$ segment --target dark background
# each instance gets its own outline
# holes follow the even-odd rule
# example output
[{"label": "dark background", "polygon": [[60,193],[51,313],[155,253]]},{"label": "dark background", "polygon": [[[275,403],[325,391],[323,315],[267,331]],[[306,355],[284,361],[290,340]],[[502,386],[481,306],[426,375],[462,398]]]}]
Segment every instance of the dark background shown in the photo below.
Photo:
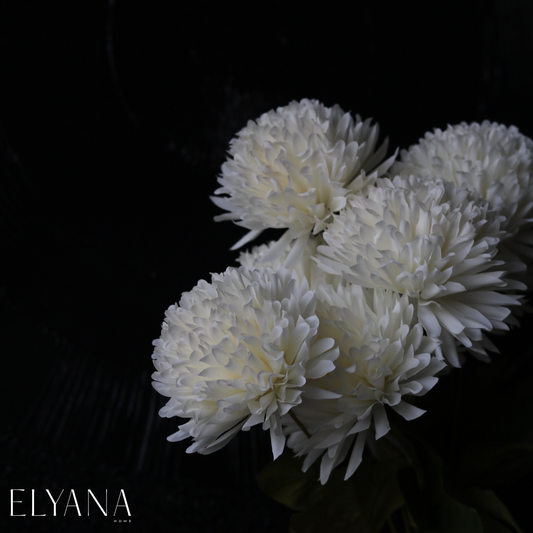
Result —
[{"label": "dark background", "polygon": [[[314,98],[376,120],[393,148],[414,144],[427,130],[464,121],[490,120],[518,126],[523,133],[533,137],[533,46],[533,4],[517,0],[437,4],[428,11],[427,4],[363,2],[288,5],[284,2],[229,4],[108,1],[73,2],[9,1],[0,7],[0,310],[2,372],[0,442],[2,458],[0,516],[10,531],[137,531],[208,532],[212,531],[285,532],[290,513],[258,492],[254,477],[269,458],[269,444],[260,431],[242,435],[212,456],[185,455],[186,443],[168,443],[164,438],[176,430],[177,419],[160,419],[156,412],[166,401],[150,387],[152,340],[158,337],[165,309],[201,279],[236,263],[230,247],[246,231],[230,223],[213,223],[218,209],[209,201],[230,140],[248,120],[295,99]],[[133,516],[131,524],[117,524],[109,516],[9,518],[9,488],[26,488],[20,509],[29,513],[30,489],[36,489],[36,512],[51,512],[44,492],[77,489],[84,516],[86,490],[108,491],[112,509],[119,488],[125,489]],[[506,338],[508,349],[527,339],[532,317],[525,317],[525,327]],[[511,490],[504,499],[524,524],[528,515]],[[530,483],[521,483],[515,493],[529,490]]]}]

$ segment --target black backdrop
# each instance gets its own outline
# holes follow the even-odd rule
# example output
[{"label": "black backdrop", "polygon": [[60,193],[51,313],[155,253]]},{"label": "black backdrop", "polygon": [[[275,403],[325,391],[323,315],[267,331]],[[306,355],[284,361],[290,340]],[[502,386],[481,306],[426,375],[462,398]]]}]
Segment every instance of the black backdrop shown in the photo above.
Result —
[{"label": "black backdrop", "polygon": [[[209,457],[185,455],[185,443],[167,443],[165,436],[175,431],[177,420],[160,419],[156,413],[165,401],[150,386],[152,340],[159,336],[164,310],[200,279],[236,263],[229,248],[245,231],[230,223],[213,223],[218,210],[209,200],[230,139],[250,118],[295,99],[314,98],[378,121],[392,148],[413,144],[426,130],[460,122],[488,119],[518,126],[523,133],[533,137],[533,46],[533,5],[525,0],[494,0],[460,5],[447,2],[428,8],[426,4],[367,2],[304,4],[291,6],[279,1],[247,4],[103,1],[85,2],[7,2],[1,7],[0,190],[1,249],[0,306],[2,331],[1,518],[11,531],[146,531],[286,531],[289,512],[260,494],[253,477],[269,458],[268,443],[259,431],[241,435],[226,448]],[[123,487],[132,513],[131,523],[119,523],[94,511],[86,517],[87,488],[101,498],[108,488],[111,511]],[[75,488],[83,516],[52,517],[46,488],[55,495]],[[524,524],[528,517],[518,496],[531,485],[523,481],[506,500]],[[11,488],[25,488],[14,511],[27,517],[9,517]],[[528,318],[524,328],[506,338],[512,345],[527,340]],[[30,489],[35,489],[36,514],[48,513],[47,517],[30,517]]]}]

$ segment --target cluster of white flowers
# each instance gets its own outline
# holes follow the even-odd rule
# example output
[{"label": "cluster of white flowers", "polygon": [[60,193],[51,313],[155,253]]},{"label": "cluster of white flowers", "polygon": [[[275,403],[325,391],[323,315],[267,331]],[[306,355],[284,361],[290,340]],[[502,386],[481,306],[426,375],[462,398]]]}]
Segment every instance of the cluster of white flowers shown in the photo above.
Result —
[{"label": "cluster of white flowers", "polygon": [[511,127],[488,123],[462,124],[426,134],[419,144],[384,161],[387,141],[377,151],[378,127],[342,111],[339,106],[328,108],[314,100],[303,100],[264,114],[237,133],[218,182],[214,203],[228,212],[216,220],[231,220],[250,230],[232,249],[251,241],[268,227],[285,230],[279,240],[258,246],[236,258],[241,265],[212,276],[211,283],[202,281],[167,310],[160,339],[155,340],[153,386],[169,399],[160,416],[189,419],[168,440],[194,439],[188,452],[210,453],[224,446],[237,432],[259,424],[270,433],[274,458],[287,446],[298,456],[305,456],[304,470],[320,458],[320,481],[326,483],[333,468],[347,460],[345,479],[351,476],[361,462],[365,444],[385,436],[390,428],[387,414],[391,409],[409,421],[423,414],[415,399],[433,389],[443,371],[461,367],[469,354],[489,362],[488,351],[497,351],[486,333],[508,331],[511,311],[521,304],[526,286],[520,279],[533,255],[533,141]]}]

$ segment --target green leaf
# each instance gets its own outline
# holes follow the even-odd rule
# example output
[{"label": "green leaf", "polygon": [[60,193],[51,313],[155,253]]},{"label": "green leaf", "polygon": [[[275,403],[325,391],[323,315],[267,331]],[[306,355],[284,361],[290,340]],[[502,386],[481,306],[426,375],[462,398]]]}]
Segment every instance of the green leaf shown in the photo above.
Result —
[{"label": "green leaf", "polygon": [[380,531],[388,517],[399,508],[404,502],[397,480],[397,471],[408,464],[404,458],[393,458],[374,462],[369,461],[363,462],[350,480],[354,486],[356,502],[360,509],[360,521],[365,524],[369,531]]},{"label": "green leaf", "polygon": [[258,475],[257,480],[260,489],[268,496],[293,510],[302,511],[315,504],[322,496],[323,488],[318,480],[319,476],[317,466],[310,468],[305,474],[302,470],[303,461],[293,457],[292,453],[287,451],[274,461],[266,465]]},{"label": "green leaf", "polygon": [[444,492],[442,477],[442,459],[430,448],[428,444],[413,436],[408,437],[407,434],[398,432],[394,436],[410,458],[411,466],[400,469],[397,474],[398,483],[402,496],[413,519],[419,527],[425,530],[431,530],[436,523],[436,511],[438,507],[445,503],[452,501]]},{"label": "green leaf", "polygon": [[462,455],[459,471],[460,475],[468,484],[480,486],[493,486],[500,483],[513,482],[533,471],[533,443],[526,441],[504,442],[492,442],[474,443],[466,448]]},{"label": "green leaf", "polygon": [[464,506],[455,502],[444,505],[437,509],[436,515],[437,519],[435,531],[439,533],[483,533],[483,527],[480,518],[474,509]]},{"label": "green leaf", "polygon": [[352,533],[356,531],[359,533],[376,533],[366,529],[361,525],[357,515],[354,510],[349,508],[329,505],[324,502],[318,502],[320,503],[303,513],[295,513],[291,518],[291,522],[290,533]]},{"label": "green leaf", "polygon": [[410,513],[417,526],[425,530],[431,530],[435,520],[434,516],[436,505],[425,491],[420,486],[416,471],[412,466],[401,470],[397,473],[398,482],[402,495]]},{"label": "green leaf", "polygon": [[410,513],[419,528],[436,533],[483,533],[481,521],[475,509],[462,505],[447,493],[443,477],[443,461],[429,446],[421,442],[412,440],[412,450],[416,455],[416,461],[412,462],[415,466],[402,469],[398,472],[399,486]]},{"label": "green leaf", "polygon": [[418,486],[416,474],[413,468],[408,468],[399,472],[399,482],[410,513],[418,527],[425,531],[430,531],[434,533],[482,533],[483,529],[481,521],[476,511],[457,502],[447,495],[441,495],[441,499],[448,499],[450,503],[438,504],[429,492]]},{"label": "green leaf", "polygon": [[294,514],[291,518],[291,527],[294,533],[343,533],[351,533],[355,531],[362,533],[375,533],[360,527],[359,515],[360,510],[356,503],[356,496],[353,484],[343,481],[338,470],[333,472],[328,482],[324,487],[324,497],[302,513]]},{"label": "green leaf", "polygon": [[451,499],[445,491],[443,477],[443,462],[440,456],[427,444],[418,440],[412,440],[411,454],[414,454],[413,463],[421,488],[423,488],[425,494],[425,498],[436,506],[441,505],[446,503],[450,503]]},{"label": "green leaf", "polygon": [[359,533],[374,533],[380,531],[388,517],[403,504],[403,499],[398,486],[396,475],[398,469],[408,464],[405,459],[397,457],[378,461],[371,456],[366,456],[362,463],[350,480],[344,481],[345,469],[341,468],[334,470],[324,488],[322,499],[303,512],[292,516],[291,525],[294,533],[312,533],[317,532],[340,533],[357,531]]},{"label": "green leaf", "polygon": [[461,501],[475,508],[479,514],[483,527],[484,533],[522,533],[522,531],[505,505],[496,495],[493,491],[476,488],[470,488],[465,491]]}]

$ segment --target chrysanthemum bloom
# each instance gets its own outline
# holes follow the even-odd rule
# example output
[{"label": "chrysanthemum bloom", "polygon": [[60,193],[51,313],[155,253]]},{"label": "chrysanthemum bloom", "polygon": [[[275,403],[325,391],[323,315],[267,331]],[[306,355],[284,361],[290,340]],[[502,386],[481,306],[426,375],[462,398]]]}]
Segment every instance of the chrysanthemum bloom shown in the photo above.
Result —
[{"label": "chrysanthemum bloom", "polygon": [[319,334],[334,338],[340,349],[340,356],[335,362],[335,370],[304,389],[304,402],[293,411],[310,434],[310,439],[288,418],[285,431],[290,435],[287,444],[299,455],[307,454],[304,464],[304,471],[321,456],[320,481],[325,484],[333,468],[349,456],[345,479],[349,478],[360,464],[366,439],[379,439],[390,430],[386,409],[392,409],[408,420],[419,417],[424,411],[405,401],[405,396],[422,396],[438,382],[436,375],[446,364],[432,355],[439,342],[424,336],[422,326],[417,322],[414,304],[410,304],[407,296],[381,289],[371,290],[341,283],[336,291],[330,286],[325,285],[317,289],[318,304],[317,313],[320,318]]},{"label": "chrysanthemum bloom", "polygon": [[308,381],[321,377],[334,368],[333,360],[339,355],[332,339],[317,337],[318,319],[315,313],[316,301],[315,293],[309,290],[307,282],[283,268],[276,272],[270,269],[241,269],[229,268],[222,274],[213,274],[211,283],[202,280],[192,291],[183,294],[179,305],[171,306],[167,311],[160,338],[155,341],[153,387],[171,400],[159,411],[162,417],[180,416],[191,420],[179,427],[179,431],[168,437],[169,441],[178,441],[191,436],[195,441],[186,451],[207,454],[222,448],[240,429],[246,430],[257,423],[270,430],[274,458],[282,452],[286,440],[282,432],[280,418],[301,401],[302,386]]},{"label": "chrysanthemum bloom", "polygon": [[[300,261],[290,269],[295,271],[300,280],[307,279],[309,285],[312,289],[316,287],[318,283],[328,283],[336,287],[341,280],[343,280],[342,276],[329,274],[320,269],[313,258],[317,257],[317,247],[326,243],[321,234],[315,236],[311,235],[302,254]],[[278,270],[282,267],[292,248],[291,244],[284,250],[280,256],[270,261],[265,262],[261,260],[271,248],[276,245],[276,241],[272,241],[268,244],[253,247],[250,251],[241,252],[237,260],[240,264],[250,268],[269,267],[274,270]]]},{"label": "chrysanthemum bloom", "polygon": [[[315,234],[323,230],[330,215],[346,205],[346,196],[361,190],[379,174],[385,172],[393,162],[394,156],[378,166],[386,153],[387,141],[375,151],[379,131],[378,124],[370,126],[370,119],[363,122],[358,115],[355,121],[337,105],[329,109],[317,101],[304,99],[261,115],[256,121],[250,121],[230,143],[229,158],[222,166],[222,173],[218,180],[221,186],[215,193],[224,197],[212,197],[213,202],[229,213],[215,217],[215,220],[232,220],[251,231],[231,248],[236,249],[255,238],[266,228],[286,229],[276,246],[271,247],[263,261],[271,261],[281,254],[292,241],[296,240],[285,262],[286,267],[294,266],[299,261],[311,232]],[[374,171],[369,177],[368,171]]]},{"label": "chrysanthemum bloom", "polygon": [[[428,132],[419,143],[401,152],[401,161],[396,162],[391,169],[392,174],[406,173],[443,179],[454,183],[458,186],[476,190],[483,198],[487,199],[498,213],[506,217],[507,221],[504,226],[508,236],[500,245],[519,258],[531,260],[533,256],[533,236],[531,219],[533,215],[533,141],[519,132],[515,126],[507,127],[500,124],[485,121],[481,123],[451,125],[445,130],[436,129],[434,133]],[[525,267],[519,262],[508,267],[516,270]]]},{"label": "chrysanthemum bloom", "polygon": [[441,340],[443,354],[453,366],[460,366],[455,339],[481,357],[488,359],[485,348],[491,344],[483,335],[484,331],[509,329],[504,320],[510,312],[508,306],[519,305],[518,296],[503,293],[510,288],[517,288],[518,284],[509,284],[504,278],[506,267],[503,262],[494,259],[499,241],[505,234],[499,227],[504,218],[490,208],[490,204],[476,193],[465,188],[457,188],[454,183],[413,176],[396,177],[392,180],[380,179],[377,187],[369,189],[368,198],[353,196],[349,201],[349,206],[337,216],[324,234],[328,246],[319,247],[318,265],[327,272],[340,273],[350,282],[371,288],[386,288],[408,296],[416,304],[418,318],[429,336]]}]

